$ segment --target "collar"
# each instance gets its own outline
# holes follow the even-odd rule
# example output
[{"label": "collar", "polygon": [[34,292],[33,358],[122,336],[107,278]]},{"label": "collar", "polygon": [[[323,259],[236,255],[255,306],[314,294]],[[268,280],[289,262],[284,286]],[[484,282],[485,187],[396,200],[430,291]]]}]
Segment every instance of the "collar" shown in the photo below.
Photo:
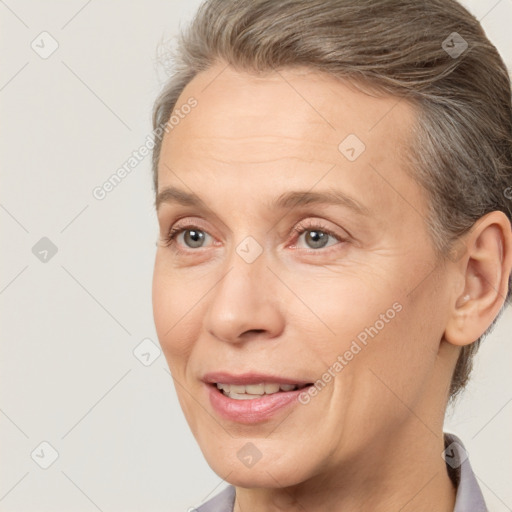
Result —
[{"label": "collar", "polygon": [[443,457],[447,465],[448,472],[457,490],[454,512],[487,512],[487,510],[483,495],[469,461],[467,453],[462,442],[456,435],[449,433],[445,433],[444,436],[445,449],[443,453]]}]

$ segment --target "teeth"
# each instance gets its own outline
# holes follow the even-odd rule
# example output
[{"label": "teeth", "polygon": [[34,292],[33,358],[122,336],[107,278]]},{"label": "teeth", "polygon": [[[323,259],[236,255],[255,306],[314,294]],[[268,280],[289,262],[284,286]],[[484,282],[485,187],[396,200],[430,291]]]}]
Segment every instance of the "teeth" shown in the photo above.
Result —
[{"label": "teeth", "polygon": [[223,391],[223,394],[233,399],[238,399],[242,400],[253,399],[263,396],[265,394],[273,394],[282,391],[291,391],[297,389],[299,386],[291,384],[263,383],[246,385],[239,385],[220,383],[215,384],[219,390]]},{"label": "teeth", "polygon": [[[255,384],[244,386],[236,386],[240,388],[245,388],[245,393],[253,395],[261,395],[265,394],[265,384],[261,383],[262,384]],[[237,393],[244,393],[243,389],[239,390],[241,391],[237,391]]]},{"label": "teeth", "polygon": [[232,384],[229,391],[232,393],[245,393],[245,386],[241,385],[234,385]]},{"label": "teeth", "polygon": [[280,384],[280,389],[284,391],[290,391],[299,386],[288,384],[282,384],[281,386]]},{"label": "teeth", "polygon": [[265,383],[265,393],[268,394],[272,394],[278,392],[280,388],[279,384],[273,383]]},{"label": "teeth", "polygon": [[240,394],[231,392],[227,394],[225,393],[228,397],[233,399],[240,400],[250,400],[255,399],[262,396],[263,395],[259,395],[243,394],[245,393]]}]

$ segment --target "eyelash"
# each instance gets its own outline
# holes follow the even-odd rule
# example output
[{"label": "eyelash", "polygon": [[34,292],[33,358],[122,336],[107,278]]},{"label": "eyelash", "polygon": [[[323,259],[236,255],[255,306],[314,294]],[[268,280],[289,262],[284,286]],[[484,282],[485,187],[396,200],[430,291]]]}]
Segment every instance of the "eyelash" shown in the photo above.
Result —
[{"label": "eyelash", "polygon": [[[319,231],[328,235],[342,243],[347,241],[347,239],[341,237],[317,220],[315,224],[311,223],[311,224],[300,222],[292,228],[292,232],[296,234],[297,240],[305,231]],[[177,252],[180,250],[175,248],[176,242],[176,237],[184,231],[193,230],[207,232],[198,226],[191,224],[181,226],[176,226],[170,229],[163,241],[165,247],[174,248]],[[309,249],[310,252],[320,252],[323,248],[318,249]],[[324,249],[327,250],[331,248],[331,245]],[[189,250],[194,251],[194,248]]]},{"label": "eyelash", "polygon": [[[305,223],[299,222],[292,230],[296,235],[297,240],[305,231],[319,231],[326,234],[340,242],[344,242],[347,240],[341,237],[317,220],[316,223]],[[318,252],[322,250],[323,248],[319,249],[309,249],[309,251]],[[326,250],[330,248],[332,246],[328,246]]]}]

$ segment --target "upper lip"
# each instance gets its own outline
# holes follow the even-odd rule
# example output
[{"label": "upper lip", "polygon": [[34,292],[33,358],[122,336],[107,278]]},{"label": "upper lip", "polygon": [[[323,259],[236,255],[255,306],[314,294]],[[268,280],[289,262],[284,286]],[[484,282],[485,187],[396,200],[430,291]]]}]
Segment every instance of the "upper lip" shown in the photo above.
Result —
[{"label": "upper lip", "polygon": [[245,385],[265,383],[276,383],[281,384],[304,385],[312,383],[301,379],[290,378],[279,376],[260,373],[256,372],[252,372],[241,374],[232,374],[220,371],[221,372],[212,372],[204,374],[201,380],[206,383],[214,384],[219,383],[239,385]]}]

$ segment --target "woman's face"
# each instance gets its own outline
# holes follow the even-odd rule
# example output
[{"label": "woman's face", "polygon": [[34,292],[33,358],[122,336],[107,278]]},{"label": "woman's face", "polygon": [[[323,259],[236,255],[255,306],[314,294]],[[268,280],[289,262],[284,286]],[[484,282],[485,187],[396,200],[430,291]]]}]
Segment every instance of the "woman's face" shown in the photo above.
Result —
[{"label": "woman's face", "polygon": [[[198,75],[185,89],[177,104],[177,110],[193,96],[198,105],[183,109],[163,141],[159,167],[159,242],[154,270],[153,303],[157,333],[173,377],[179,400],[194,436],[213,470],[235,485],[271,487],[294,485],[336,468],[385,451],[394,435],[430,435],[437,429],[452,368],[445,361],[443,337],[448,296],[445,267],[435,266],[434,252],[426,230],[427,197],[406,172],[399,153],[406,142],[414,115],[409,105],[394,98],[373,98],[317,73],[284,71],[256,77],[219,65]],[[318,383],[298,391],[277,391],[277,384]],[[210,382],[254,385],[230,389],[231,399]],[[175,235],[168,247],[163,240],[174,227]],[[268,394],[254,399],[247,394],[264,392]],[[296,192],[311,194],[297,199]]]}]

